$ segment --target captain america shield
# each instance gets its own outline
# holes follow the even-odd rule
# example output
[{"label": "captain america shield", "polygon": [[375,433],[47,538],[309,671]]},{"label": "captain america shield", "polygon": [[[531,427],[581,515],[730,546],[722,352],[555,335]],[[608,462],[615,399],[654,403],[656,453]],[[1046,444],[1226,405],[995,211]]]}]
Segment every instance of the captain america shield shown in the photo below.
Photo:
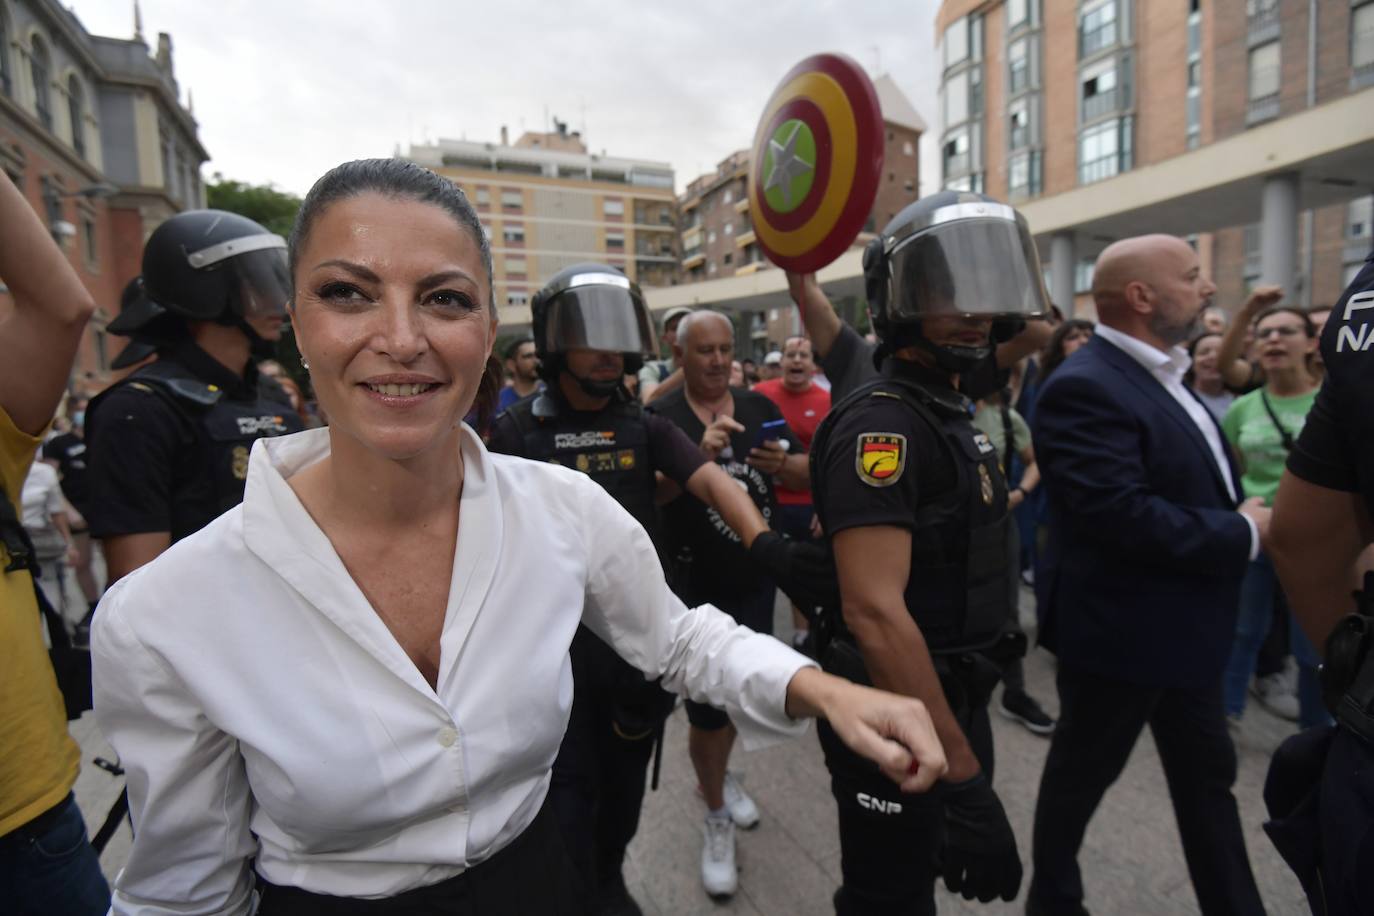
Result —
[{"label": "captain america shield", "polygon": [[860,66],[846,55],[826,53],[804,59],[785,76],[767,104],[754,140],[749,178],[749,200],[756,240],[772,262],[785,270],[811,273],[831,263],[851,245],[867,220],[877,194],[884,158],[883,117],[874,87]]}]

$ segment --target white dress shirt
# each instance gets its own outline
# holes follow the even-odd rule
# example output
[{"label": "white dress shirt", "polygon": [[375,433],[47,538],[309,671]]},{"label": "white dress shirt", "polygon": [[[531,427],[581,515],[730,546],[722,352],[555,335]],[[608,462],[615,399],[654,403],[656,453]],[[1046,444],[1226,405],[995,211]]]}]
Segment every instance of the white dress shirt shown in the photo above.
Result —
[{"label": "white dress shirt", "polygon": [[[1151,374],[1188,415],[1208,444],[1214,462],[1233,501],[1238,503],[1240,499],[1219,429],[1205,406],[1186,389],[1183,379],[1191,365],[1191,358],[1183,347],[1174,346],[1166,353],[1148,343],[1099,322],[1094,333],[1132,358]],[[1257,526],[1249,517],[1242,515],[1251,530],[1251,560],[1258,555],[1260,544]]]},{"label": "white dress shirt", "polygon": [[128,862],[115,880],[114,914],[242,914],[252,903],[251,857],[270,882],[340,896],[381,897],[441,881],[495,854],[521,833],[540,810],[569,714],[573,691],[568,649],[578,623],[585,623],[631,663],[673,690],[727,709],[747,746],[758,746],[805,730],[784,712],[786,685],[807,660],[770,637],[753,633],[709,605],[689,611],[667,588],[655,550],[640,525],[591,479],[567,468],[489,453],[466,426],[460,439],[466,473],[436,689],[431,688],[368,602],[286,479],[329,453],[327,429],[255,442],[243,503],[113,586],[100,605],[92,631],[97,722],[126,767],[135,838]]}]

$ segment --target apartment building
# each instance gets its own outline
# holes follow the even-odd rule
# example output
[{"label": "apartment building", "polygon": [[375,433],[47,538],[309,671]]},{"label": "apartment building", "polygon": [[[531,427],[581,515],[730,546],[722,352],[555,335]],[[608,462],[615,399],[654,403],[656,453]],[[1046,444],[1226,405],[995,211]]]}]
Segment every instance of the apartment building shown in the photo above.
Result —
[{"label": "apartment building", "polygon": [[[1374,0],[944,0],[937,16],[941,81],[940,143],[943,187],[981,191],[1019,206],[1028,214],[1053,214],[1058,230],[1042,250],[1052,264],[1050,287],[1056,301],[1086,308],[1093,258],[1112,238],[1162,229],[1191,237],[1219,286],[1218,304],[1234,309],[1257,282],[1281,282],[1298,305],[1331,303],[1370,250],[1373,177],[1362,137],[1340,149],[1316,150],[1271,173],[1259,168],[1231,176],[1203,151],[1245,136],[1274,149],[1309,132],[1322,110],[1347,123],[1352,119],[1374,120]],[[1075,227],[1063,204],[1093,200],[1092,187],[1098,200],[1130,190],[1135,218],[1106,218]],[[1153,190],[1121,177],[1137,173],[1159,176]],[[1199,169],[1214,169],[1213,189]]]},{"label": "apartment building", "polygon": [[504,127],[499,143],[447,140],[410,147],[407,158],[455,181],[474,203],[493,248],[494,292],[502,324],[529,324],[529,299],[555,272],[578,262],[606,263],[618,268],[644,287],[663,286],[677,282],[679,256],[674,174],[669,164],[589,153],[580,134],[557,120],[552,132],[527,132],[511,145]]}]

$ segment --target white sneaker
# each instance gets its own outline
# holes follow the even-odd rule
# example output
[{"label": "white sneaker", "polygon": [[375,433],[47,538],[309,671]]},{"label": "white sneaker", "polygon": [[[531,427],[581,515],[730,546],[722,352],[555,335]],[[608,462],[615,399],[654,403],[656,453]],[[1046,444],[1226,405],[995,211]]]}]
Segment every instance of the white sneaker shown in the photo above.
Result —
[{"label": "white sneaker", "polygon": [[701,877],[706,892],[713,897],[724,897],[733,895],[737,889],[735,824],[729,817],[713,817],[709,815],[705,818],[704,839],[701,864]]},{"label": "white sneaker", "polygon": [[1297,721],[1299,717],[1300,705],[1294,690],[1284,672],[1280,671],[1264,677],[1257,677],[1252,684],[1251,691],[1260,704],[1277,716],[1290,721]]},{"label": "white sneaker", "polygon": [[723,798],[732,820],[736,826],[742,829],[751,829],[759,824],[760,816],[757,806],[750,796],[745,792],[733,773],[727,771],[723,787]]}]

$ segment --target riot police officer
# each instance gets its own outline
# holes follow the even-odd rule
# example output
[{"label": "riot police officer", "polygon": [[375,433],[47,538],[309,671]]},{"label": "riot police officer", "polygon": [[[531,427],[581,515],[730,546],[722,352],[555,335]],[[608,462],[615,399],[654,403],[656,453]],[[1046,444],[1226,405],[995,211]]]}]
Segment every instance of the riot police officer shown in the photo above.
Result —
[{"label": "riot police officer", "polygon": [[[1368,553],[1374,543],[1374,256],[1373,252],[1338,300],[1322,332],[1321,351],[1326,379],[1288,460],[1276,497],[1266,550],[1271,556],[1294,614],[1315,646],[1324,646],[1323,694],[1337,725],[1307,730],[1289,739],[1276,753],[1265,785],[1265,799],[1272,819],[1264,828],[1299,878],[1315,913],[1343,916],[1374,912],[1374,872],[1369,867],[1374,849],[1374,572],[1368,572]],[[1362,587],[1352,597],[1351,584],[1364,571]]]},{"label": "riot police officer", "polygon": [[880,375],[837,402],[812,441],[812,480],[817,512],[836,559],[844,612],[828,611],[823,617],[821,661],[827,671],[922,699],[930,709],[951,764],[942,786],[926,797],[903,797],[882,784],[878,773],[852,755],[823,722],[818,727],[839,811],[843,884],[834,898],[838,914],[934,913],[934,877],[971,900],[1015,899],[1023,871],[1010,825],[991,785],[992,748],[987,702],[1004,664],[1025,651],[1007,581],[1007,490],[994,446],[971,425],[972,404],[959,390],[959,374],[986,363],[1005,320],[1042,314],[1047,308],[1038,261],[1025,221],[1015,210],[974,193],[942,192],[912,204],[898,214],[864,253],[865,279],[872,322],[879,339]]},{"label": "riot police officer", "polygon": [[[657,526],[656,473],[715,508],[741,536],[755,560],[806,601],[834,584],[816,548],[785,542],[768,527],[749,497],[672,422],[644,412],[623,387],[624,374],[637,372],[644,355],[654,350],[653,326],[638,287],[614,267],[580,263],[558,273],[532,298],[533,334],[547,389],[536,397],[517,402],[495,420],[489,442],[490,450],[574,467],[592,477],[654,536]],[[589,630],[580,627],[571,648],[575,696],[568,728],[553,771],[551,798],[585,888],[584,911],[599,914],[637,914],[642,912],[626,890],[621,871],[625,849],[636,831],[653,741],[673,704],[673,698],[620,658]]]},{"label": "riot police officer", "polygon": [[101,538],[111,582],[155,558],[173,542],[194,532],[242,500],[250,447],[257,438],[300,431],[300,420],[260,387],[254,361],[269,354],[282,330],[289,290],[285,240],[245,217],[216,210],[184,211],[161,224],[149,238],[142,257],[144,300],[132,302],[111,328],[155,349],[158,357],[93,400],[87,415],[91,491],[90,522],[93,535]]}]

